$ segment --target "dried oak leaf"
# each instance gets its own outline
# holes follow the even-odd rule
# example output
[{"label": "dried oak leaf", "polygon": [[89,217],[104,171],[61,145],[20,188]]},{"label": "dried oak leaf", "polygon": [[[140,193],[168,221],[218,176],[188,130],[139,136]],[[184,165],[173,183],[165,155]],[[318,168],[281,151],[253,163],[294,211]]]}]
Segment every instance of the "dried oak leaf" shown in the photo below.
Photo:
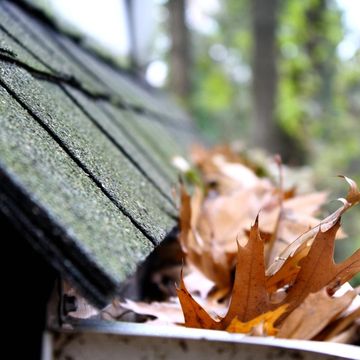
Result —
[{"label": "dried oak leaf", "polygon": [[336,284],[338,287],[347,281],[360,271],[360,248],[351,256],[339,264],[335,264],[333,259],[335,235],[340,226],[340,217],[337,222],[324,232],[320,229],[315,238],[307,256],[300,261],[300,270],[284,301],[289,304],[289,311],[294,310],[310,293],[317,292],[325,286],[329,286],[329,284]]},{"label": "dried oak leaf", "polygon": [[[325,231],[333,226],[339,219],[341,215],[351,208],[359,203],[360,199],[360,192],[355,182],[347,177],[341,176],[346,180],[349,185],[348,193],[346,199],[338,199],[342,202],[342,206],[323,220],[316,226],[313,227],[304,233],[283,250],[267,270],[266,272],[268,280],[281,269],[285,262],[288,262],[287,266],[291,265],[292,258],[298,262],[301,260],[299,253],[300,251],[304,258],[309,252],[311,245],[319,231]],[[284,270],[283,274],[287,274]],[[279,280],[279,274],[277,276]]]},{"label": "dried oak leaf", "polygon": [[[235,254],[228,254],[218,242],[212,240],[211,234],[205,242],[196,228],[202,205],[202,194],[200,189],[195,189],[193,197],[188,194],[183,186],[181,188],[181,195],[180,218],[179,222],[180,228],[180,233],[179,238],[182,250],[187,255],[187,261],[198,269],[221,289],[229,289],[231,282],[231,271],[234,262]],[[209,219],[203,211],[201,217],[203,218],[202,223],[207,222]],[[207,229],[211,225],[208,223]]]},{"label": "dried oak leaf", "polygon": [[335,338],[340,336],[342,333],[346,332],[349,328],[356,327],[360,327],[360,308],[358,308],[346,316],[340,318],[335,321],[329,325],[321,335],[320,333],[319,339],[326,341],[334,341]]},{"label": "dried oak leaf", "polygon": [[[320,222],[312,216],[319,208],[326,198],[326,193],[317,193],[289,198],[283,200],[283,206],[279,206],[279,198],[278,189],[267,179],[258,178],[253,172],[251,176],[245,174],[241,164],[227,163],[222,156],[214,155],[207,159],[213,166],[211,171],[221,173],[223,177],[227,176],[233,183],[233,190],[205,196],[200,189],[196,189],[192,198],[187,194],[185,188],[181,187],[180,228],[180,241],[183,250],[186,254],[188,263],[192,264],[216,284],[217,288],[221,290],[230,290],[232,281],[232,272],[234,268],[237,250],[236,237],[242,246],[247,240],[246,230],[258,212],[262,208],[261,234],[267,234],[267,239],[272,239],[269,247],[269,241],[265,249],[267,263],[295,238],[311,227]],[[275,226],[280,220],[280,209],[281,211],[281,224]],[[246,170],[251,173],[250,169]]]},{"label": "dried oak leaf", "polygon": [[281,268],[274,274],[270,276],[267,276],[266,281],[266,288],[269,293],[273,293],[287,285],[291,285],[295,279],[297,275],[300,270],[299,262],[309,253],[310,247],[307,243],[303,243],[292,256],[289,256],[285,261]]},{"label": "dried oak leaf", "polygon": [[313,338],[319,333],[351,304],[356,295],[356,291],[349,291],[340,297],[330,297],[326,288],[322,288],[319,292],[309,294],[306,298],[286,319],[282,324],[280,330],[276,337],[285,338],[309,340]]},{"label": "dried oak leaf", "polygon": [[249,238],[247,244],[243,247],[238,244],[237,263],[234,284],[232,291],[230,303],[227,313],[224,318],[218,319],[213,319],[193,298],[186,289],[183,279],[181,278],[180,286],[177,291],[179,297],[185,320],[185,326],[190,327],[212,329],[223,330],[227,328],[235,317],[240,322],[247,322],[267,312],[272,309],[266,289],[265,267],[264,260],[264,245],[260,236],[257,217],[254,225],[251,228]]},{"label": "dried oak leaf", "polygon": [[203,309],[201,305],[197,303],[187,290],[181,273],[180,285],[177,290],[177,294],[180,302],[184,317],[185,321],[185,326],[187,327],[207,329],[222,330],[220,322],[215,320]]},{"label": "dried oak leaf", "polygon": [[135,313],[140,315],[144,315],[148,316],[155,317],[163,324],[171,324],[182,323],[183,315],[179,307],[178,303],[174,302],[155,302],[149,303],[141,302],[137,302],[127,299],[127,300],[119,304],[122,308],[133,311]]},{"label": "dried oak leaf", "polygon": [[349,185],[349,191],[346,198],[347,202],[354,205],[360,202],[360,191],[355,181],[345,176],[341,175],[338,177],[341,177],[345,179]]},{"label": "dried oak leaf", "polygon": [[238,244],[237,263],[234,284],[231,295],[230,305],[227,313],[222,322],[225,328],[229,325],[232,320],[236,317],[243,322],[248,321],[272,309],[266,289],[265,265],[264,260],[264,243],[260,236],[257,216],[255,223],[251,228],[247,244],[243,247]]}]

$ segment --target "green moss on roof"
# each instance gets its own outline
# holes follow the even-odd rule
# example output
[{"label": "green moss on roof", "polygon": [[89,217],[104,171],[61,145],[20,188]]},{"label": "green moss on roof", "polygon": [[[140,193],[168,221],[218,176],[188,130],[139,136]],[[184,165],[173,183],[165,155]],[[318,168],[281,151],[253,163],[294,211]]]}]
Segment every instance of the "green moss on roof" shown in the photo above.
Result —
[{"label": "green moss on roof", "polygon": [[[117,110],[116,116],[109,115],[100,104],[100,101],[94,102],[82,93],[68,86],[67,89],[81,105],[85,109],[90,113],[98,124],[108,133],[114,138],[117,143],[127,151],[131,156],[144,170],[163,192],[169,197],[171,193],[171,189],[177,181],[176,176],[170,175],[167,170],[170,168],[170,161],[164,162],[156,162],[154,159],[154,149],[147,147],[139,133],[129,131],[129,125],[131,128],[131,122],[127,115],[128,111],[120,109]],[[154,162],[157,165],[154,167]]]},{"label": "green moss on roof", "polygon": [[[124,111],[107,102],[101,102],[101,106],[134,138],[135,138],[153,159],[171,181],[172,185],[177,184],[178,180],[178,174],[174,167],[171,164],[171,160],[174,155],[182,154],[184,150],[178,147],[176,138],[171,136],[166,130],[162,129],[158,131],[156,130],[159,125],[154,121],[144,117],[140,118],[137,114],[128,111]],[[148,132],[148,127],[154,126],[154,131]]]},{"label": "green moss on roof", "polygon": [[146,231],[155,241],[160,242],[175,223],[167,214],[173,210],[163,199],[154,187],[133,165],[89,119],[57,85],[46,81],[40,81],[34,78],[24,70],[17,68],[11,64],[1,63],[0,77],[34,113],[50,128],[69,150],[101,184],[103,188],[107,191],[120,206],[124,208],[134,220],[141,224]]},{"label": "green moss on roof", "polygon": [[[19,51],[19,45],[15,46],[14,42],[8,37],[4,38],[2,34],[0,35],[5,43],[16,52],[18,50],[17,60],[46,73],[59,74],[68,78],[73,78],[80,82],[85,89],[94,94],[103,93],[107,93],[107,88],[101,84],[67,56],[54,38],[55,36],[52,30],[43,27],[33,19],[25,15],[20,16],[20,21],[16,18],[12,18],[14,10],[9,11],[13,6],[6,4],[0,4],[0,23],[19,43],[27,48]],[[16,11],[16,16],[22,15],[20,11]]]},{"label": "green moss on roof", "polygon": [[50,216],[61,228],[65,229],[69,236],[83,252],[87,256],[91,257],[102,270],[116,282],[120,282],[133,272],[137,263],[145,258],[154,246],[132,223],[100,190],[91,180],[69,157],[39,124],[4,90],[0,86],[0,163],[15,180],[30,193],[34,201],[47,210]]},{"label": "green moss on roof", "polygon": [[16,61],[23,61],[29,66],[38,71],[42,72],[46,74],[51,74],[51,71],[38,61],[31,56],[27,51],[20,46],[10,37],[6,33],[0,29],[0,54],[6,55],[9,59],[13,59]]}]

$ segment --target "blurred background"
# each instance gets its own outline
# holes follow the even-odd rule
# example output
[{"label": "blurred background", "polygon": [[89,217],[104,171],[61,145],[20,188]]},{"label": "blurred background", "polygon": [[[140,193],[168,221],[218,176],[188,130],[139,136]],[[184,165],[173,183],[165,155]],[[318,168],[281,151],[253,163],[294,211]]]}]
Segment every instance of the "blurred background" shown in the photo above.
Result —
[{"label": "blurred background", "polygon": [[[311,168],[313,185],[319,189],[331,189],[330,200],[345,193],[345,184],[334,177],[338,174],[345,174],[360,183],[360,20],[360,1],[354,0],[100,0],[28,0],[40,7],[64,29],[112,61],[146,79],[152,86],[171,92],[180,104],[188,110],[202,134],[211,143],[239,141],[247,148],[260,148],[270,153],[281,153],[285,163]],[[360,209],[355,209],[344,218],[345,227],[351,239],[338,245],[338,260],[344,257],[360,246]]]}]

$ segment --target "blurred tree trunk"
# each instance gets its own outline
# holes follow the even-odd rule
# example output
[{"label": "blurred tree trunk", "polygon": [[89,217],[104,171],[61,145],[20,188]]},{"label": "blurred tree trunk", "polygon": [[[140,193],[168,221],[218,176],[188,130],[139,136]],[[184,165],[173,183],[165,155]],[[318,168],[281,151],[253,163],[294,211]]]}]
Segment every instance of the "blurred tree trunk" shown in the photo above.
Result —
[{"label": "blurred tree trunk", "polygon": [[169,18],[169,25],[172,47],[171,45],[170,58],[170,86],[173,91],[184,103],[186,106],[190,90],[190,65],[189,36],[186,21],[186,0],[168,0]]},{"label": "blurred tree trunk", "polygon": [[254,45],[253,52],[253,96],[254,118],[252,139],[255,146],[263,148],[272,153],[279,153],[285,162],[289,162],[298,164],[304,161],[304,153],[301,149],[298,143],[283,131],[277,122],[275,110],[276,106],[278,81],[277,64],[278,59],[276,41],[277,17],[277,13],[279,9],[279,4],[278,0],[252,0],[252,16]]},{"label": "blurred tree trunk", "polygon": [[262,147],[271,152],[280,151],[278,146],[280,137],[279,128],[276,124],[274,110],[277,91],[277,87],[276,44],[275,40],[276,24],[277,0],[253,0],[252,5],[254,50],[253,51],[253,95],[254,117],[253,135],[254,145]]},{"label": "blurred tree trunk", "polygon": [[305,48],[308,54],[313,67],[321,79],[321,83],[317,97],[317,101],[321,106],[323,114],[329,115],[333,108],[333,85],[334,75],[336,71],[336,62],[328,59],[335,59],[335,48],[326,36],[327,28],[326,28],[328,13],[328,6],[326,0],[316,0],[311,3],[311,7],[308,8],[305,15],[307,20],[308,30],[309,35],[305,43]]}]

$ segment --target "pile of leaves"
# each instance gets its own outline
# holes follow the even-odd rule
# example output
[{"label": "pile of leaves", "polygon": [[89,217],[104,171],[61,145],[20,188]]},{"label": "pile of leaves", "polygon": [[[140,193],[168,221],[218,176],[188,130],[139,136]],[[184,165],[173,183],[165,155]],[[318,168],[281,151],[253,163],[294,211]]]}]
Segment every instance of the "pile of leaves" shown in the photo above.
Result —
[{"label": "pile of leaves", "polygon": [[209,151],[198,147],[193,150],[193,160],[199,172],[191,196],[182,184],[180,188],[179,229],[178,239],[185,259],[177,284],[177,298],[170,298],[163,302],[141,303],[128,300],[120,304],[122,308],[129,309],[139,314],[149,315],[151,322],[181,325],[187,327],[220,330],[251,335],[347,342],[352,342],[359,333],[360,306],[358,292],[346,283],[360,271],[360,249],[344,261],[336,264],[333,259],[335,240],[345,237],[340,229],[341,215],[360,202],[360,192],[355,182],[344,177],[350,188],[345,198],[340,199],[341,206],[322,221],[314,217],[328,197],[323,191],[299,195],[294,187],[285,190],[284,168],[278,156],[274,160],[278,170],[278,178],[274,180],[269,176],[259,176],[267,171],[239,156],[228,147],[220,147]]}]

